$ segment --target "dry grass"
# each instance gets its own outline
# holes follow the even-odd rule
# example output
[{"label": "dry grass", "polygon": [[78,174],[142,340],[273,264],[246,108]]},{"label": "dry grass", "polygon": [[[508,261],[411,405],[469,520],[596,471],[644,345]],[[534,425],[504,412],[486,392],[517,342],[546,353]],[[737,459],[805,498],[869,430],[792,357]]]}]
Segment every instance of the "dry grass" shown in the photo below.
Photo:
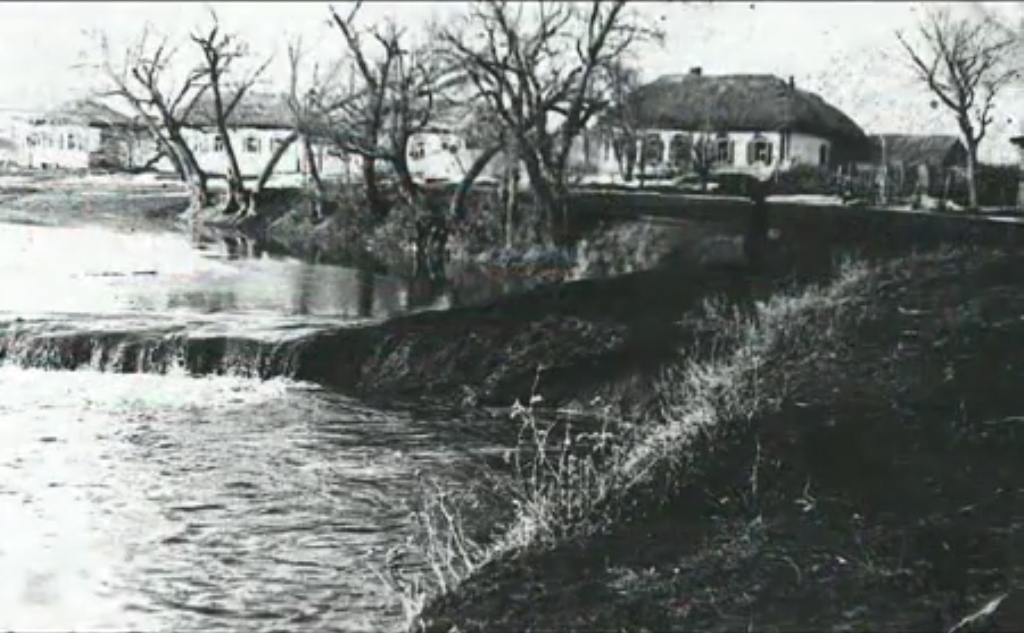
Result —
[{"label": "dry grass", "polygon": [[[514,518],[484,545],[467,537],[455,504],[437,485],[424,491],[428,497],[416,515],[422,537],[395,552],[387,569],[379,573],[403,607],[410,629],[422,626],[418,615],[428,603],[454,591],[481,568],[499,560],[505,564],[528,551],[551,548],[568,541],[585,538],[613,526],[631,506],[631,497],[648,494],[651,488],[685,475],[696,439],[708,440],[763,413],[773,412],[787,393],[786,381],[766,378],[766,372],[779,356],[809,357],[826,352],[844,321],[858,317],[857,301],[869,295],[874,277],[867,265],[847,261],[834,283],[772,298],[758,305],[754,314],[736,312],[712,301],[704,304],[702,318],[719,332],[713,353],[685,358],[667,368],[652,387],[662,397],[660,419],[627,423],[605,417],[599,429],[588,433],[577,432],[570,426],[541,421],[534,407],[543,401],[537,391],[526,405],[516,402],[510,415],[520,424],[519,441],[509,455],[510,476],[504,478],[514,510]],[[422,562],[418,572],[399,572],[395,560],[412,558]],[[756,498],[760,485],[757,458],[750,468],[750,495]]]}]

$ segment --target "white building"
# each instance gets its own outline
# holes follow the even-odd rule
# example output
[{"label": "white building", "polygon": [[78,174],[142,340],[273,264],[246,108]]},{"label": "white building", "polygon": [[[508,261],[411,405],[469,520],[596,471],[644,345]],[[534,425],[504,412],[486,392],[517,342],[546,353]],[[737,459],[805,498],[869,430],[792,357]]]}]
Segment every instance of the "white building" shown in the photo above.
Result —
[{"label": "white building", "polygon": [[[245,96],[228,118],[229,136],[243,177],[250,178],[258,177],[278,146],[292,131],[292,116],[283,97],[269,94],[253,93]],[[408,166],[414,178],[421,181],[459,180],[476,157],[454,125],[439,119],[435,124],[412,136],[407,151]],[[183,134],[201,167],[210,175],[225,175],[228,170],[228,162],[223,141],[215,126],[211,103],[205,99],[195,110]],[[322,130],[312,138],[313,153],[319,173],[325,178],[356,180],[361,178],[363,160],[360,156],[342,153],[330,140],[330,130]],[[299,175],[307,173],[305,153],[299,143],[293,143],[283,154],[274,171],[277,176]],[[161,169],[171,170],[170,162],[164,161],[160,164]],[[386,171],[387,165],[380,160],[378,168]]]},{"label": "white building", "polygon": [[[258,178],[278,147],[293,131],[293,118],[283,97],[262,93],[246,94],[228,118],[229,139],[244,178]],[[224,142],[216,128],[212,100],[204,99],[193,111],[182,134],[203,170],[210,175],[223,176],[227,174],[229,165]],[[314,160],[320,174],[327,178],[352,175],[354,161],[331,151],[327,143],[314,140],[312,144]],[[292,143],[286,150],[275,167],[275,175],[287,176],[307,173],[306,158],[300,143]],[[172,170],[171,162],[164,160],[158,167],[163,170]]]},{"label": "white building", "polygon": [[28,168],[52,168],[76,170],[103,169],[129,169],[140,165],[152,155],[153,145],[148,141],[145,129],[129,117],[93,100],[79,100],[39,114],[19,113],[7,118],[6,129],[0,129],[0,137],[6,138],[4,157],[9,163]]},{"label": "white building", "polygon": [[[638,89],[629,97],[629,114],[605,117],[603,125],[579,139],[574,155],[578,163],[597,173],[618,174],[629,160],[628,152],[632,151],[633,172],[656,176],[675,175],[693,170],[696,163],[706,159],[713,171],[745,172],[765,165],[785,171],[799,164],[831,169],[852,164],[870,154],[870,142],[862,129],[850,118],[817,95],[797,88],[792,79],[786,81],[776,76],[747,74],[706,76],[696,67],[685,75],[667,75]],[[617,121],[629,120],[634,130],[630,141]]]}]

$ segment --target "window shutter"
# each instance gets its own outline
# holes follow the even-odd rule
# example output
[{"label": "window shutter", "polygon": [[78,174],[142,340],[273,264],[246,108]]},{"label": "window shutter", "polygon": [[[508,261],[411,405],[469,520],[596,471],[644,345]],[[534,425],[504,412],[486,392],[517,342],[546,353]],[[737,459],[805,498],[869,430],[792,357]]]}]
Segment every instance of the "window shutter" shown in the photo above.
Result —
[{"label": "window shutter", "polygon": [[757,141],[756,140],[747,143],[746,147],[747,151],[747,164],[752,166],[755,162],[756,158],[756,154],[755,150]]},{"label": "window shutter", "polygon": [[773,161],[773,143],[769,142],[766,145],[766,161],[768,165],[771,165]]},{"label": "window shutter", "polygon": [[735,142],[729,139],[728,144],[728,164],[731,165],[735,164]]}]

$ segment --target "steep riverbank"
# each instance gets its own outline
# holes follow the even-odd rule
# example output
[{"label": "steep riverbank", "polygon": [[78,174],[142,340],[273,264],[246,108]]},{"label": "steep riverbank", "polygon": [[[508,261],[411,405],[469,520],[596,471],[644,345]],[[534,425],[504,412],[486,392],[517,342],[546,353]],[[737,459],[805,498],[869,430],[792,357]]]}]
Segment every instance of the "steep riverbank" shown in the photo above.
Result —
[{"label": "steep riverbank", "polygon": [[[662,394],[659,422],[627,443],[589,478],[603,485],[590,488],[556,468],[563,479],[545,486],[521,481],[511,489],[538,491],[484,550],[464,547],[477,555],[469,577],[445,576],[447,589],[422,608],[420,624],[427,631],[531,630],[535,631],[778,630],[948,630],[991,601],[995,611],[959,630],[1020,630],[1021,516],[1020,411],[1024,404],[1019,388],[1024,369],[1016,343],[1024,343],[1019,287],[1024,280],[1021,256],[990,251],[947,251],[849,271],[838,284],[763,303],[757,323],[719,317],[720,351],[706,359],[679,360],[652,385]],[[581,514],[552,512],[566,496],[591,509]],[[552,529],[542,518],[557,519],[557,538],[539,538]],[[435,560],[445,541],[443,535],[430,540]],[[605,501],[579,498],[600,491]],[[424,598],[406,593],[407,605]]]}]

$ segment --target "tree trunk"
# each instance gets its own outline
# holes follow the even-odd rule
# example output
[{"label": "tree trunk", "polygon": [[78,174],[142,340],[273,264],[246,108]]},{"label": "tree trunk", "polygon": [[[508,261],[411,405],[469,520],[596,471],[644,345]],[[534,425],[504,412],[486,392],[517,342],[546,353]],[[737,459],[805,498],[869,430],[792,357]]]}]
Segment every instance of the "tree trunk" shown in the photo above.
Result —
[{"label": "tree trunk", "polygon": [[504,238],[506,248],[511,250],[514,240],[515,230],[517,222],[519,204],[519,184],[520,176],[519,163],[514,152],[510,152],[510,161],[505,166],[503,182],[504,188]]},{"label": "tree trunk", "polygon": [[263,168],[253,189],[257,196],[262,192],[272,176],[276,167],[288,149],[299,137],[299,132],[295,129],[281,141]]},{"label": "tree trunk", "polygon": [[182,167],[185,181],[188,185],[190,193],[190,212],[196,212],[209,205],[210,201],[207,176],[198,163],[194,155],[189,149],[179,134],[175,133],[170,140],[175,155]]},{"label": "tree trunk", "polygon": [[465,201],[475,181],[483,172],[489,163],[502,150],[502,145],[497,144],[484,150],[474,161],[463,177],[451,200],[450,207],[450,215],[457,220],[465,220]]},{"label": "tree trunk", "polygon": [[307,165],[307,171],[313,194],[311,214],[315,222],[321,220],[325,214],[323,208],[326,195],[325,190],[316,159],[313,152],[311,142],[308,135],[301,135],[300,139],[305,161]]},{"label": "tree trunk", "polygon": [[418,204],[422,191],[418,184],[413,179],[409,168],[407,159],[403,152],[393,157],[390,161],[398,178],[398,183],[401,189],[403,195],[410,204]]},{"label": "tree trunk", "polygon": [[196,212],[209,205],[209,197],[208,192],[204,178],[193,176],[187,180],[189,186],[190,200],[190,211]]},{"label": "tree trunk", "polygon": [[376,163],[375,158],[368,156],[362,156],[362,172],[365,195],[366,202],[373,216],[378,219],[383,219],[386,215],[386,208],[377,182]]},{"label": "tree trunk", "polygon": [[971,212],[977,212],[979,209],[977,185],[977,166],[978,146],[977,142],[970,142],[968,146],[967,165],[968,195],[968,207]]},{"label": "tree trunk", "polygon": [[521,158],[525,166],[531,185],[531,189],[534,198],[532,206],[534,211],[532,224],[534,240],[539,244],[549,246],[553,245],[554,233],[553,215],[557,206],[555,194],[546,179],[539,161],[538,157],[531,152],[522,152]]},{"label": "tree trunk", "polygon": [[[246,190],[238,162],[237,156],[234,150],[233,145],[228,135],[228,130],[225,122],[222,120],[218,122],[218,130],[223,139],[224,150],[228,160],[228,179],[229,195],[228,208],[233,203],[239,204],[244,202]],[[247,210],[244,205],[237,210]],[[227,209],[226,207],[226,212],[231,213]]]},{"label": "tree trunk", "polygon": [[769,225],[768,205],[766,201],[767,195],[767,184],[753,178],[750,183],[749,193],[753,204],[747,231],[744,241],[744,250],[749,265],[756,270],[762,266],[768,241]]}]

